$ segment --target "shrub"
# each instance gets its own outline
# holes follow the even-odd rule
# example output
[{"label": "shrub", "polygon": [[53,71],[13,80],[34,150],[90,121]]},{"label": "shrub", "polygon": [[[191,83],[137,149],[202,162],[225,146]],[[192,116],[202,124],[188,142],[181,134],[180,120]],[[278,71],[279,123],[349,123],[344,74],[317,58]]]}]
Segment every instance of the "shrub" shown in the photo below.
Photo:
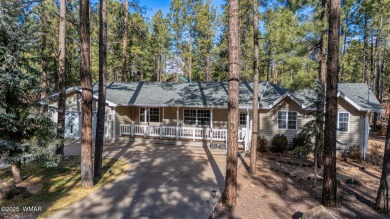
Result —
[{"label": "shrub", "polygon": [[281,153],[283,152],[287,149],[288,143],[287,137],[283,135],[278,134],[276,135],[275,135],[272,141],[272,147],[269,149],[273,152],[277,153]]},{"label": "shrub", "polygon": [[267,139],[264,136],[262,137],[259,136],[258,138],[257,145],[257,151],[261,152],[262,153],[263,153],[268,151],[268,147],[269,147]]},{"label": "shrub", "polygon": [[348,148],[348,152],[349,158],[356,160],[361,160],[362,156],[362,147],[358,145],[353,145]]},{"label": "shrub", "polygon": [[299,146],[294,149],[291,153],[297,157],[300,158],[305,158],[305,160],[312,151],[312,149],[311,145],[302,145],[304,146]]},{"label": "shrub", "polygon": [[375,165],[380,166],[382,166],[383,162],[383,157],[382,155],[383,149],[381,144],[371,143],[369,149],[369,153],[367,155],[367,161],[369,161]]},{"label": "shrub", "polygon": [[301,133],[299,133],[293,140],[293,146],[292,148],[293,150],[297,148],[298,147],[305,146],[307,141],[307,138],[305,134]]},{"label": "shrub", "polygon": [[355,160],[361,160],[362,156],[362,149],[361,147],[357,145],[352,145],[354,146],[349,146],[348,148],[343,151],[342,150],[341,158],[345,159],[348,158]]}]

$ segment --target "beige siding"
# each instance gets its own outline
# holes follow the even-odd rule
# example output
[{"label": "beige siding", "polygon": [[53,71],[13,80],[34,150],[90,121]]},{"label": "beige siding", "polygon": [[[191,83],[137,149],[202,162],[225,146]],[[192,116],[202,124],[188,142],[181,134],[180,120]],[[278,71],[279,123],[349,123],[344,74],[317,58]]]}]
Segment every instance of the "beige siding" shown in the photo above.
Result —
[{"label": "beige siding", "polygon": [[168,107],[164,108],[161,108],[160,111],[161,118],[159,119],[163,120],[163,124],[166,126],[176,126],[177,110],[177,108],[173,107]]},{"label": "beige siding", "polygon": [[[133,109],[134,107],[119,106],[115,108],[115,134],[117,138],[120,134],[120,124],[132,124],[135,122],[134,119],[134,112],[133,114],[134,109]],[[112,136],[112,133],[111,134]]]},{"label": "beige siding", "polygon": [[[293,139],[304,125],[312,119],[310,118],[306,118],[304,115],[307,111],[301,109],[301,108],[298,104],[288,97],[286,99],[272,109],[270,110],[259,110],[260,115],[259,124],[259,135],[263,137],[264,136],[270,144],[275,134],[282,134],[286,136],[291,145]],[[277,124],[277,117],[278,111],[293,111],[297,112],[297,130],[278,129]]]},{"label": "beige siding", "polygon": [[[270,143],[276,134],[283,134],[288,138],[290,145],[294,137],[299,133],[301,128],[308,122],[314,119],[313,117],[305,117],[304,115],[306,111],[301,109],[300,106],[293,101],[289,98],[286,98],[283,102],[271,110],[260,110],[260,122],[259,126],[260,128],[259,133],[260,136],[264,136]],[[364,122],[365,112],[359,112],[351,105],[344,100],[340,98],[338,100],[338,112],[349,112],[349,132],[337,132],[337,140],[344,145],[337,145],[337,149],[344,149],[349,146],[356,145],[363,146],[364,140]],[[277,124],[277,112],[281,110],[284,111],[298,111],[298,130],[282,130],[278,129]]]},{"label": "beige siding", "polygon": [[227,109],[213,109],[213,127],[218,129],[218,128],[222,129],[226,129],[227,127],[227,119],[228,115],[227,113]]},{"label": "beige siding", "polygon": [[365,113],[363,112],[359,112],[351,105],[347,102],[341,98],[338,98],[338,112],[348,112],[349,114],[349,128],[348,132],[342,132],[338,131],[337,134],[337,140],[341,143],[346,145],[338,145],[337,148],[340,149],[344,149],[348,147],[349,146],[356,145],[363,146],[364,142],[364,133],[365,135],[364,127]]}]

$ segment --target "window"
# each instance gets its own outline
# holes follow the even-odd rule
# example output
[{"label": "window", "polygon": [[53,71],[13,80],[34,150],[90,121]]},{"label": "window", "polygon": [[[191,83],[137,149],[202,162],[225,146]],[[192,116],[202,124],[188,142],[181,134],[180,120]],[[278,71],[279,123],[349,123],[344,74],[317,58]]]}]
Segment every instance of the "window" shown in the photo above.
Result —
[{"label": "window", "polygon": [[[146,118],[146,122],[159,122],[160,113],[160,109],[158,108],[146,108],[146,112],[147,116]],[[140,122],[144,122],[145,120],[145,108],[140,108]]]},{"label": "window", "polygon": [[239,122],[240,125],[246,125],[246,118],[247,114],[245,113],[240,113]]},{"label": "window", "polygon": [[278,129],[297,129],[297,112],[290,112],[282,111],[278,111]]},{"label": "window", "polygon": [[210,110],[190,109],[186,110],[184,110],[184,124],[187,125],[209,125],[210,123]]},{"label": "window", "polygon": [[349,124],[349,113],[339,113],[338,116],[338,131],[343,132],[348,132]]}]

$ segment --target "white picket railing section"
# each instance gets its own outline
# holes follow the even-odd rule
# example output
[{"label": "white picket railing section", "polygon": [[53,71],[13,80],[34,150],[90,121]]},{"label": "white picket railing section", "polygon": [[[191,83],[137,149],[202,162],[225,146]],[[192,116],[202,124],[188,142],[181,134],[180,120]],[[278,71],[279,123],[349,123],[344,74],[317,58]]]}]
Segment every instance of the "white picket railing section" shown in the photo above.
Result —
[{"label": "white picket railing section", "polygon": [[[164,126],[150,126],[146,125],[126,124],[120,124],[120,135],[141,136],[150,136],[164,138],[162,137],[169,138],[183,139],[200,140],[222,141],[226,141],[227,137],[227,129],[212,129],[208,128],[188,127]],[[247,145],[248,137],[248,133],[244,130],[239,130],[238,135],[238,142],[245,142]]]}]

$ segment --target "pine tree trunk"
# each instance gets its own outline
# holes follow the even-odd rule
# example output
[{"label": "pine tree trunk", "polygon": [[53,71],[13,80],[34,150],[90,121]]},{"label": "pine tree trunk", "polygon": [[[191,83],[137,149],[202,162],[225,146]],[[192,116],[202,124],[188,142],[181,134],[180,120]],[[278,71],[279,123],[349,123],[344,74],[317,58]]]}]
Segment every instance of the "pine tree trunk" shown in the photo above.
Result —
[{"label": "pine tree trunk", "polygon": [[206,72],[205,70],[206,76],[206,81],[209,82],[211,81],[210,72],[210,56],[209,52],[206,56]]},{"label": "pine tree trunk", "polygon": [[192,29],[191,31],[192,27],[190,24],[189,42],[189,59],[188,74],[189,80],[191,83],[192,79]]},{"label": "pine tree trunk", "polygon": [[[376,52],[377,52],[376,71],[375,90],[376,97],[379,101],[380,97],[381,89],[380,90],[381,79],[382,71],[381,73],[382,67],[382,42],[382,38],[381,34],[383,22],[382,16],[380,16],[379,21],[379,26],[377,36],[376,38],[377,42],[377,47]],[[377,127],[378,113],[376,112],[375,111],[373,121],[373,126],[375,130]]]},{"label": "pine tree trunk", "polygon": [[177,50],[175,59],[176,63],[176,73],[175,82],[178,83],[179,73],[179,57],[178,48],[176,48],[176,52]]},{"label": "pine tree trunk", "polygon": [[[45,8],[45,7],[42,1],[40,6],[41,10],[40,19],[41,33],[41,49],[40,53],[41,59],[41,66],[42,70],[41,77],[41,88],[42,90],[40,95],[40,99],[45,99],[47,96],[47,60],[46,56],[47,38],[46,30],[47,26],[46,27],[47,23]],[[43,106],[41,111],[42,113],[44,112],[44,108]]]},{"label": "pine tree trunk", "polygon": [[326,71],[327,65],[326,67],[327,54],[326,41],[327,37],[326,32],[327,34],[327,20],[328,0],[322,0],[322,9],[320,17],[322,24],[323,24],[321,33],[320,44],[320,52],[319,75],[318,74],[319,81],[319,91],[317,94],[317,99],[316,122],[316,127],[318,131],[315,140],[316,142],[314,150],[315,156],[314,182],[316,185],[317,175],[317,168],[321,167],[323,162],[322,158],[323,153],[322,153],[324,142],[324,130],[323,132],[324,120],[325,91],[326,81]]},{"label": "pine tree trunk", "polygon": [[375,77],[374,70],[374,44],[373,33],[371,33],[371,37],[370,50],[370,81],[369,85],[371,88],[372,89],[374,88],[374,84],[373,82]]},{"label": "pine tree trunk", "polygon": [[389,192],[390,184],[390,117],[388,120],[387,133],[386,138],[384,155],[383,162],[382,173],[381,177],[375,205],[378,210],[382,213],[388,214],[390,213],[389,208],[389,202],[390,190]]},{"label": "pine tree trunk", "polygon": [[368,45],[367,40],[367,21],[366,6],[364,4],[364,28],[363,45],[363,57],[362,74],[362,81],[363,83],[367,83],[367,49]]},{"label": "pine tree trunk", "polygon": [[228,137],[227,142],[228,152],[227,150],[226,173],[225,188],[223,202],[226,207],[233,207],[236,205],[237,187],[237,166],[238,134],[239,96],[238,98],[239,90],[240,64],[239,53],[240,44],[239,40],[238,7],[238,0],[229,0],[229,69],[228,92]]},{"label": "pine tree trunk", "polygon": [[60,0],[60,13],[59,36],[59,73],[58,80],[59,92],[58,103],[57,132],[60,142],[57,147],[56,154],[64,155],[64,142],[65,120],[65,109],[66,89],[65,85],[66,71],[66,59],[65,61],[66,55],[66,17],[65,19],[66,13],[66,0]]},{"label": "pine tree trunk", "polygon": [[257,141],[259,134],[258,132],[259,128],[258,123],[259,125],[258,103],[259,81],[259,46],[258,37],[259,33],[258,26],[258,0],[253,0],[253,16],[254,48],[254,53],[253,70],[254,74],[253,87],[253,96],[252,119],[252,134],[251,138],[250,161],[250,173],[255,176],[256,172],[256,161],[257,145]]},{"label": "pine tree trunk", "polygon": [[90,34],[89,11],[89,0],[80,0],[79,14],[80,22],[80,69],[82,93],[82,126],[81,149],[81,179],[82,187],[93,187],[93,176],[92,153],[92,103],[93,99],[92,94],[92,84],[90,66]]},{"label": "pine tree trunk", "polygon": [[13,181],[16,183],[18,183],[22,181],[21,174],[21,162],[19,161],[20,162],[12,163],[11,164],[11,169],[13,176]]},{"label": "pine tree trunk", "polygon": [[326,101],[325,124],[325,135],[327,139],[324,144],[324,170],[323,181],[322,204],[326,206],[336,206],[337,202],[336,165],[336,151],[337,109],[338,72],[339,66],[339,38],[340,16],[340,0],[330,0],[329,21],[328,51],[327,64],[327,78]]},{"label": "pine tree trunk", "polygon": [[346,33],[348,25],[348,17],[349,15],[347,10],[345,20],[345,28],[343,28],[343,51],[341,57],[341,63],[340,80],[338,81],[343,82],[344,80],[344,57],[346,53],[347,43],[347,33]]},{"label": "pine tree trunk", "polygon": [[129,11],[128,4],[128,0],[124,0],[125,11],[123,36],[122,41],[122,69],[121,80],[122,82],[126,82],[127,80],[127,75],[126,71],[127,63],[127,52],[126,54],[127,44],[128,26],[128,15]]},{"label": "pine tree trunk", "polygon": [[107,58],[106,60],[107,54],[107,4],[106,0],[100,0],[100,4],[99,17],[100,21],[99,36],[99,90],[97,118],[96,129],[95,145],[94,164],[94,176],[97,177],[101,175],[100,171],[102,167],[102,160],[103,146],[105,123],[105,108],[106,94],[106,90]]},{"label": "pine tree trunk", "polygon": [[156,81],[159,82],[160,82],[161,74],[161,69],[160,71],[161,67],[160,65],[161,63],[161,56],[160,51],[157,55],[157,69],[156,73],[157,73],[156,77]]}]

